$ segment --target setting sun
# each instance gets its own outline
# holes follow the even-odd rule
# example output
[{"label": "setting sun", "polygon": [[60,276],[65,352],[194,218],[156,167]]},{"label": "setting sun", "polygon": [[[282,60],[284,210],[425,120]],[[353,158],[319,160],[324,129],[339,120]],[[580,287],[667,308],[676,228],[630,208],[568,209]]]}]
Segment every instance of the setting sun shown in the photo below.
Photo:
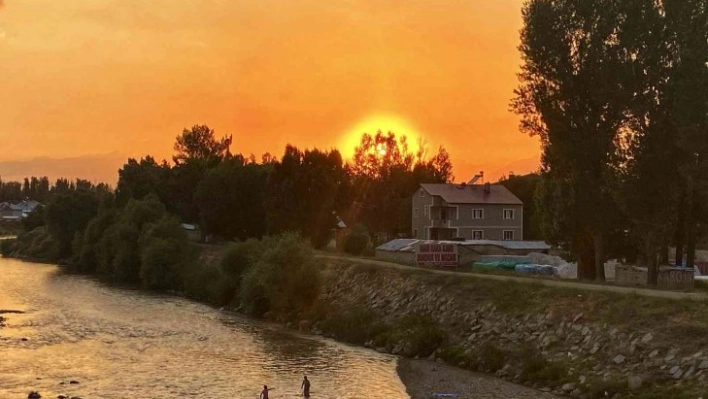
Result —
[{"label": "setting sun", "polygon": [[[422,135],[408,122],[400,117],[389,115],[376,115],[368,118],[358,123],[344,134],[339,148],[344,158],[349,160],[353,157],[355,148],[359,145],[361,137],[364,133],[374,134],[379,130],[385,133],[392,132],[399,138],[405,136],[408,144],[408,148],[410,152],[414,153],[418,151]],[[385,148],[377,148],[381,156],[385,154]]]}]

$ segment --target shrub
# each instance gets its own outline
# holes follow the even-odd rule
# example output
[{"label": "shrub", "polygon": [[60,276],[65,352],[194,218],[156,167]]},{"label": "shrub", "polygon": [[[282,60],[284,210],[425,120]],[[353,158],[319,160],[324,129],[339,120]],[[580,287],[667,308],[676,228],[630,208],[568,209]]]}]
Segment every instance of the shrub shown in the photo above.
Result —
[{"label": "shrub", "polygon": [[19,235],[16,241],[16,251],[18,256],[48,262],[56,262],[59,257],[59,244],[49,235],[45,226],[41,226],[29,232]]},{"label": "shrub", "polygon": [[194,258],[187,236],[177,221],[169,217],[165,217],[156,223],[147,226],[140,239],[140,268],[139,273],[141,282],[144,287],[154,289],[166,289],[181,290],[184,272]]},{"label": "shrub", "polygon": [[189,268],[185,271],[184,288],[187,296],[193,299],[206,302],[216,306],[224,306],[230,304],[233,298],[233,288],[227,276],[217,268],[207,268],[199,266]]},{"label": "shrub", "polygon": [[340,340],[348,343],[361,345],[385,332],[387,327],[379,321],[379,317],[368,309],[360,308],[336,312],[329,312],[327,316],[319,325],[323,332]]},{"label": "shrub", "polygon": [[474,349],[474,355],[477,361],[476,365],[478,371],[489,372],[494,372],[503,368],[506,361],[506,353],[492,343],[486,342]]},{"label": "shrub", "polygon": [[439,327],[435,321],[428,317],[417,315],[409,315],[396,320],[390,328],[389,332],[382,336],[377,337],[376,343],[390,347],[400,345],[402,352],[405,356],[419,356],[424,357],[428,356],[440,347],[445,340],[445,334]]},{"label": "shrub", "polygon": [[566,375],[567,367],[555,362],[548,361],[536,350],[527,349],[519,355],[522,364],[521,377],[522,381],[536,382],[550,386],[555,386],[559,385],[563,382]]},{"label": "shrub", "polygon": [[242,278],[240,294],[241,304],[247,313],[256,316],[263,316],[267,311],[272,311],[279,315],[287,315],[294,312],[302,312],[307,310],[314,302],[319,294],[320,284],[319,272],[314,261],[314,254],[311,247],[296,234],[285,234],[274,239],[270,239],[261,256],[246,273]]},{"label": "shrub", "polygon": [[58,255],[65,259],[71,256],[72,243],[76,233],[83,231],[91,220],[97,215],[99,206],[100,198],[99,194],[93,192],[82,190],[78,190],[60,194],[53,198],[47,206],[45,215],[47,230],[58,244]]},{"label": "shrub", "polygon": [[21,224],[24,231],[27,232],[33,230],[38,227],[46,225],[45,216],[45,210],[44,206],[37,206],[32,212],[28,214],[26,218],[21,219]]},{"label": "shrub", "polygon": [[237,281],[240,281],[245,273],[257,260],[261,252],[265,246],[265,241],[261,241],[254,239],[249,239],[245,241],[232,244],[226,249],[225,253],[220,265],[223,272]]},{"label": "shrub", "polygon": [[101,239],[114,222],[114,212],[102,210],[87,226],[82,236],[81,244],[74,252],[75,260],[71,266],[73,270],[82,273],[93,273],[99,269],[101,262],[99,258],[100,245]]},{"label": "shrub", "polygon": [[367,247],[370,240],[368,232],[365,226],[361,224],[355,224],[352,228],[348,235],[346,236],[345,240],[344,251],[350,254],[357,256],[362,254]]},{"label": "shrub", "polygon": [[17,240],[15,239],[4,239],[0,240],[0,254],[5,257],[9,257],[10,256],[16,251],[17,247]]}]

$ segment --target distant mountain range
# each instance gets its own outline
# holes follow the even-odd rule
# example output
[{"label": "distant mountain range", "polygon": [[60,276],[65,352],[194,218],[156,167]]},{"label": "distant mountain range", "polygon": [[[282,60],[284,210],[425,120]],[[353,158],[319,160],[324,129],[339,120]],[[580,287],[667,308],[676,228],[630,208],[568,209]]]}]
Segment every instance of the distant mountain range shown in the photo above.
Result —
[{"label": "distant mountain range", "polygon": [[0,177],[4,181],[21,181],[26,177],[34,176],[39,177],[46,176],[52,181],[61,178],[75,179],[80,178],[89,180],[95,183],[102,182],[115,186],[118,179],[118,171],[127,160],[128,156],[116,152],[107,154],[82,156],[63,158],[41,157],[26,160],[12,161],[0,161]]}]

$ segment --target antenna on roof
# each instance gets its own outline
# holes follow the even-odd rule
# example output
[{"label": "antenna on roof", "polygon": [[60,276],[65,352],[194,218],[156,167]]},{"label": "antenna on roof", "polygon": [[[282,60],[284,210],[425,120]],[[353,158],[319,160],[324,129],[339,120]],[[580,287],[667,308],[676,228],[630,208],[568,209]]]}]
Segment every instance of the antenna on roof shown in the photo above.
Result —
[{"label": "antenna on roof", "polygon": [[482,182],[484,182],[484,172],[480,170],[479,174],[475,175],[467,184],[474,184],[480,179],[482,179]]}]

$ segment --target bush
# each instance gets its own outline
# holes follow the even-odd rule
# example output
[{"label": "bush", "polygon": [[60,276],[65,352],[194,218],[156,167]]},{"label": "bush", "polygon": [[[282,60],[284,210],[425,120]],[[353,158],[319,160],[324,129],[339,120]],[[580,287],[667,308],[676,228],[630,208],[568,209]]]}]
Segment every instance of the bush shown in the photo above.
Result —
[{"label": "bush", "polygon": [[257,260],[262,250],[264,249],[266,241],[261,241],[254,239],[249,239],[242,242],[231,244],[226,250],[220,265],[222,271],[230,277],[240,282],[245,273]]},{"label": "bush", "polygon": [[357,344],[361,345],[385,332],[387,327],[379,321],[379,317],[368,309],[361,308],[359,309],[352,309],[345,311],[333,312],[329,312],[327,316],[319,325],[323,332],[339,340],[352,344]]},{"label": "bush", "polygon": [[16,251],[17,247],[17,240],[15,239],[4,239],[0,240],[0,253],[4,257],[8,257],[10,256]]},{"label": "bush", "polygon": [[488,372],[494,372],[503,368],[505,365],[507,354],[492,343],[486,342],[474,349],[474,354],[476,361],[477,371]]},{"label": "bush", "polygon": [[316,266],[313,249],[296,234],[286,234],[269,240],[261,256],[246,273],[242,279],[240,293],[241,304],[247,313],[256,316],[261,316],[270,311],[287,316],[291,314],[307,311],[315,301],[319,294],[320,284],[319,272]]},{"label": "bush", "polygon": [[526,349],[520,356],[522,364],[521,377],[522,381],[535,382],[550,386],[557,386],[563,383],[567,373],[567,367],[558,363],[546,360],[537,350]]},{"label": "bush", "polygon": [[189,244],[187,236],[177,221],[169,217],[165,217],[156,223],[147,226],[140,239],[140,268],[139,273],[141,282],[144,287],[154,289],[163,289],[182,290],[184,272],[195,258]]},{"label": "bush", "polygon": [[344,251],[350,254],[357,256],[362,254],[367,247],[370,240],[368,232],[365,226],[361,224],[355,224],[352,228],[348,235],[345,237]]},{"label": "bush", "polygon": [[399,319],[389,327],[389,332],[383,335],[378,336],[375,340],[375,344],[390,347],[401,345],[402,354],[411,357],[416,356],[427,357],[440,347],[445,340],[445,334],[439,327],[435,321],[428,317],[416,315],[408,315]]},{"label": "bush", "polygon": [[184,289],[188,297],[197,300],[209,303],[216,306],[224,306],[230,304],[233,299],[234,288],[229,278],[220,270],[216,268],[208,268],[196,266],[185,271]]},{"label": "bush", "polygon": [[82,236],[81,245],[76,248],[74,252],[75,259],[71,267],[74,271],[82,273],[92,273],[97,271],[102,263],[99,256],[100,246],[101,239],[114,222],[115,218],[114,212],[109,210],[102,210],[87,226]]},{"label": "bush", "polygon": [[32,212],[28,214],[26,218],[21,219],[22,228],[26,232],[33,230],[38,227],[46,225],[45,216],[45,210],[44,206],[37,206]]},{"label": "bush", "polygon": [[17,255],[21,257],[47,262],[56,262],[59,257],[59,244],[49,235],[45,226],[41,226],[29,232],[19,235],[15,242]]}]

